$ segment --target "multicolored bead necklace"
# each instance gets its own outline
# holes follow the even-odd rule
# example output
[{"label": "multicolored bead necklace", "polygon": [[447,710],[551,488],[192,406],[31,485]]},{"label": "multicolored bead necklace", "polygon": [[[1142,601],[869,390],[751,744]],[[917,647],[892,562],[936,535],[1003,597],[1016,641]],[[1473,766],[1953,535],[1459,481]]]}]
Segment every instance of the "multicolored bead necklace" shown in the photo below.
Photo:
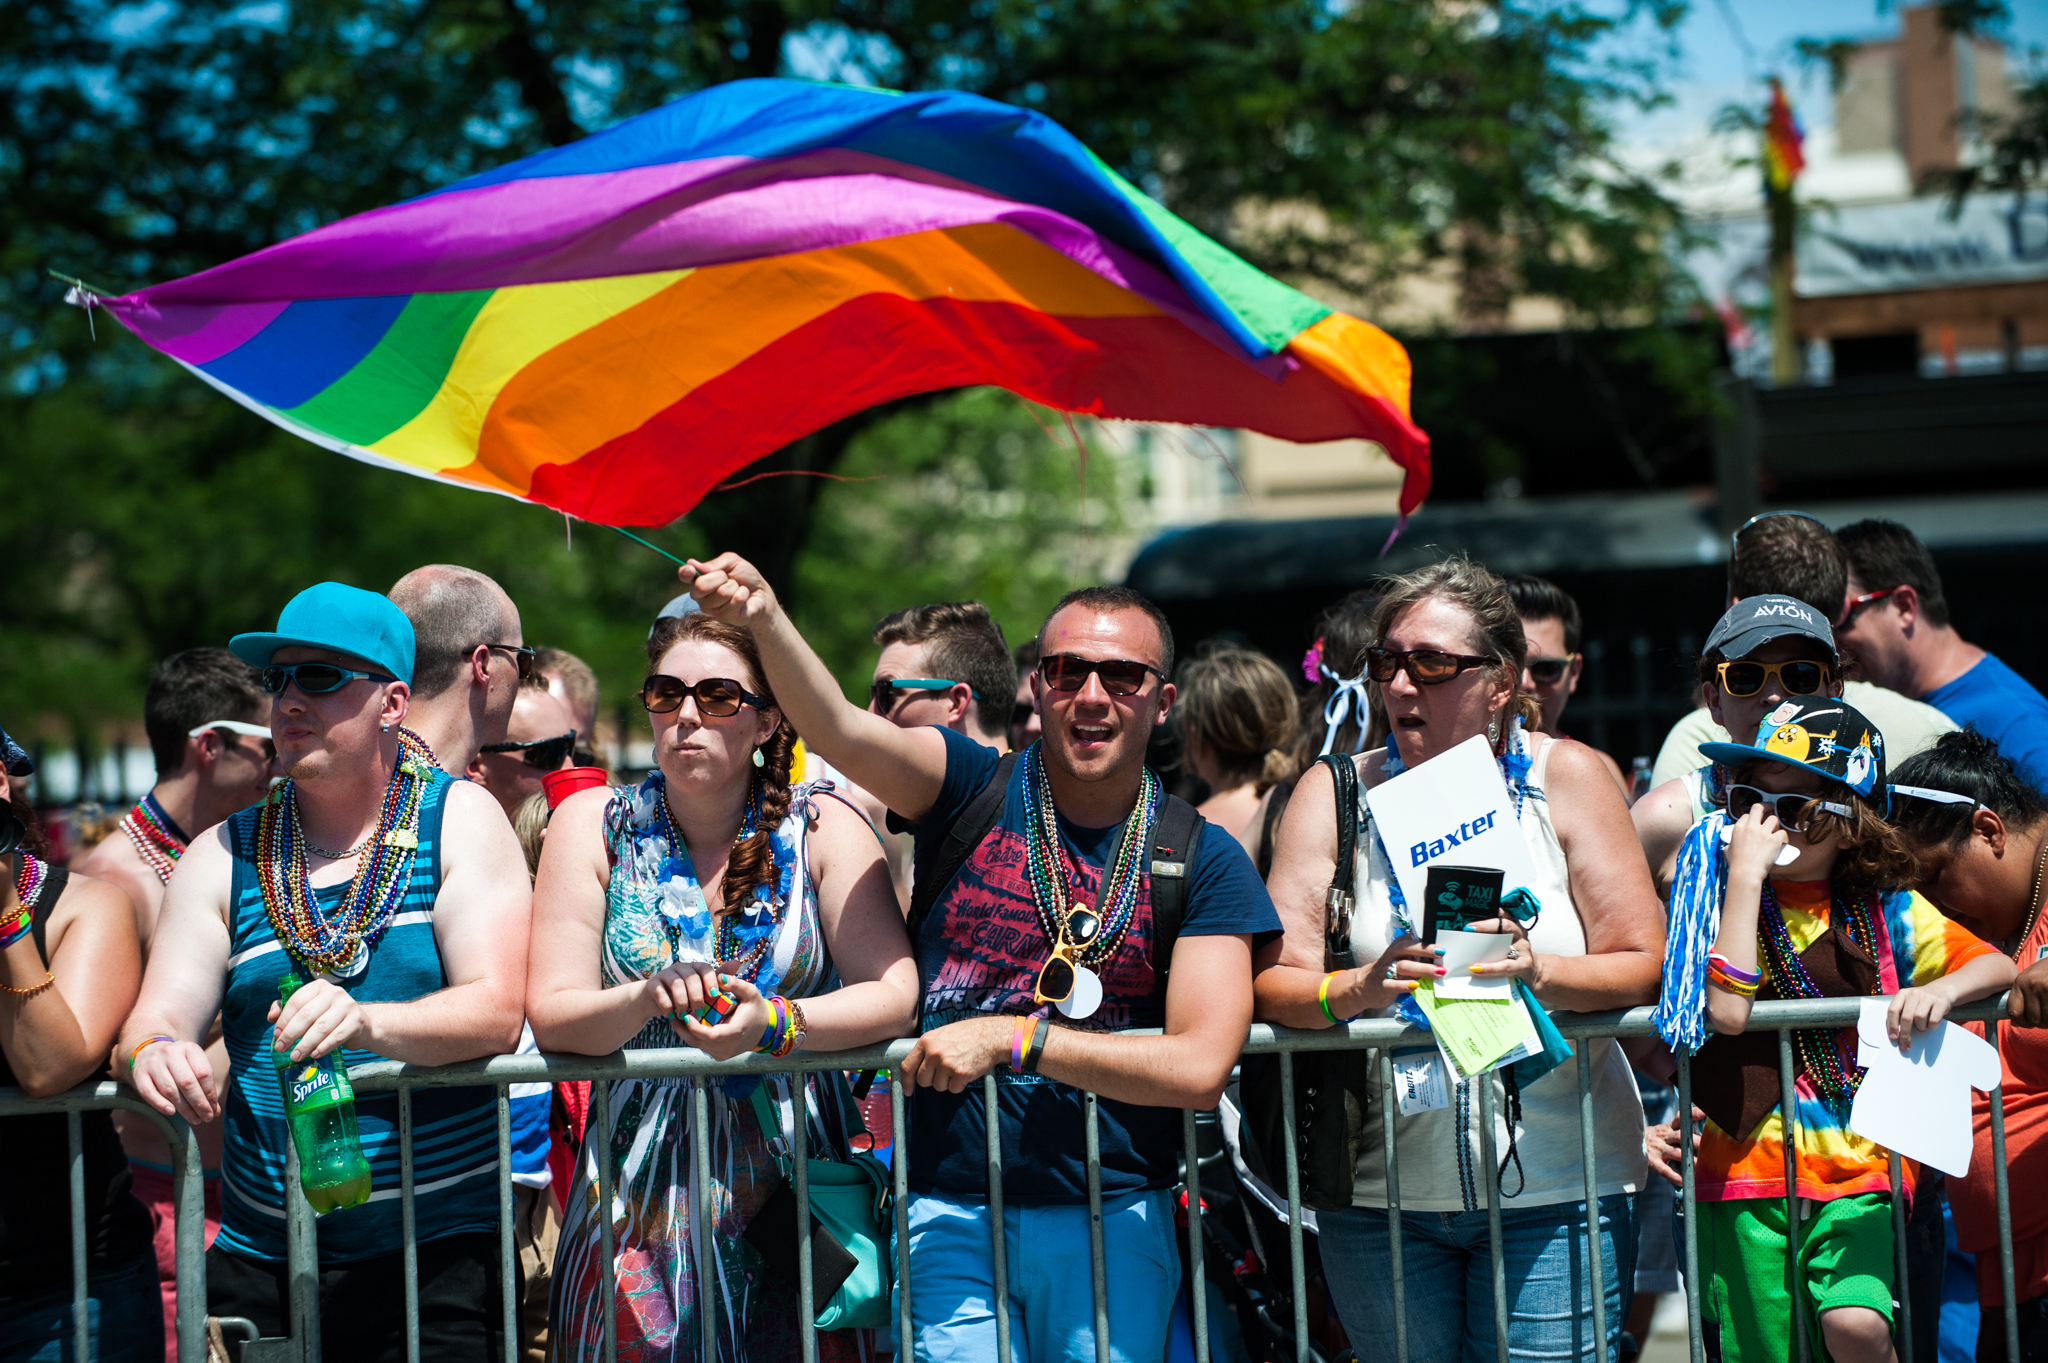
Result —
[{"label": "multicolored bead necklace", "polygon": [[[1854,1028],[1826,1028],[1793,1031],[1793,1044],[1800,1063],[1813,1082],[1817,1095],[1831,1108],[1845,1112],[1866,1072],[1854,1062]],[[1759,920],[1759,937],[1765,971],[1781,999],[1827,997],[1806,969],[1787,926],[1769,879],[1764,882]],[[1875,917],[1879,905],[1875,895],[1866,895],[1852,905],[1837,894],[1832,899],[1831,919],[1851,941],[1876,958],[1878,945]]]},{"label": "multicolored bead necklace", "polygon": [[267,914],[280,941],[295,958],[316,973],[357,974],[409,888],[424,794],[437,769],[429,747],[408,729],[400,727],[398,763],[385,792],[380,817],[355,874],[331,918],[324,913],[309,880],[306,845],[297,809],[295,781],[282,781],[261,807],[257,836],[257,872]]},{"label": "multicolored bead necklace", "polygon": [[170,820],[152,795],[146,795],[124,817],[119,827],[132,843],[137,853],[162,883],[166,884],[188,844],[172,832]]},{"label": "multicolored bead necklace", "polygon": [[[1138,888],[1148,857],[1151,834],[1163,796],[1163,787],[1149,768],[1143,768],[1137,802],[1126,820],[1114,863],[1104,869],[1094,910],[1102,924],[1095,938],[1072,955],[1076,964],[1089,966],[1113,956],[1133,919]],[[1056,816],[1044,770],[1040,746],[1035,741],[1025,754],[1026,843],[1034,904],[1049,944],[1058,945],[1069,913],[1072,891],[1077,882],[1058,837]]]},{"label": "multicolored bead necklace", "polygon": [[36,904],[47,880],[48,865],[23,848],[19,853],[21,864],[15,880],[18,900],[24,910],[32,909]]}]

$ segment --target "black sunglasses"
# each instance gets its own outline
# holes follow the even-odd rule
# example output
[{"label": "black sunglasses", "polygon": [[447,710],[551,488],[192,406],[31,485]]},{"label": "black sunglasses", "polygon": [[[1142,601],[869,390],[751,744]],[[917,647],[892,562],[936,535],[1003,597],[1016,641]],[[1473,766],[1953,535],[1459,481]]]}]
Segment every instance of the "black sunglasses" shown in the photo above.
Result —
[{"label": "black sunglasses", "polygon": [[1038,664],[1039,674],[1049,688],[1062,692],[1077,692],[1082,689],[1091,673],[1098,675],[1105,690],[1111,695],[1125,697],[1137,694],[1143,688],[1148,672],[1165,680],[1165,674],[1155,667],[1139,661],[1122,659],[1104,660],[1085,659],[1072,654],[1053,654],[1042,657]]},{"label": "black sunglasses", "polygon": [[769,702],[745,689],[739,681],[728,678],[708,678],[692,683],[664,674],[654,674],[645,679],[640,695],[643,706],[649,713],[668,713],[678,710],[687,696],[695,697],[700,714],[711,717],[729,717],[738,713],[743,704],[761,710],[769,709]]},{"label": "black sunglasses", "polygon": [[1559,684],[1564,678],[1573,660],[1569,657],[1531,657],[1526,660],[1525,666],[1532,681],[1540,685],[1549,686]]},{"label": "black sunglasses", "polygon": [[1847,805],[1802,794],[1773,794],[1745,784],[1733,784],[1728,789],[1726,802],[1729,818],[1740,820],[1758,803],[1765,804],[1776,817],[1783,828],[1793,832],[1805,832],[1802,816],[1809,804],[1818,810],[1848,818],[1853,817],[1853,812]]},{"label": "black sunglasses", "polygon": [[266,692],[274,695],[282,693],[288,685],[296,685],[304,693],[311,695],[328,694],[339,690],[353,680],[364,679],[385,683],[393,682],[397,679],[385,674],[349,669],[326,663],[309,662],[285,665],[272,664],[261,669],[261,684]]},{"label": "black sunglasses", "polygon": [[1803,659],[1771,663],[1741,660],[1722,663],[1719,668],[1720,681],[1727,694],[1736,697],[1748,697],[1760,693],[1773,673],[1778,677],[1786,693],[1794,695],[1812,695],[1820,693],[1828,682],[1830,670],[1825,662]]},{"label": "black sunglasses", "polygon": [[522,682],[532,679],[536,666],[536,649],[531,646],[487,643],[480,645],[488,650],[503,650],[512,654],[517,670],[517,675]]},{"label": "black sunglasses", "polygon": [[544,771],[552,771],[560,768],[564,760],[573,753],[577,733],[573,729],[566,734],[550,738],[520,742],[507,742],[485,745],[479,751],[486,753],[520,753],[522,762],[526,765]]},{"label": "black sunglasses", "polygon": [[1468,655],[1460,655],[1434,650],[1401,651],[1376,645],[1366,650],[1366,671],[1371,680],[1382,685],[1391,682],[1398,673],[1405,670],[1416,685],[1434,685],[1448,682],[1464,671],[1493,664],[1497,659]]}]

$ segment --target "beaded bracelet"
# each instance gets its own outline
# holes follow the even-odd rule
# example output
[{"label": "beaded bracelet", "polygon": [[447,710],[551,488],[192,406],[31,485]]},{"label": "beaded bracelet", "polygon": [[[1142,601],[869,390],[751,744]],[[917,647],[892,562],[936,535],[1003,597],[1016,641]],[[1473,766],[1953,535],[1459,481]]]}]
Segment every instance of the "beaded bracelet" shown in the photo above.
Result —
[{"label": "beaded bracelet", "polygon": [[0,986],[0,993],[25,999],[39,995],[54,985],[54,973],[47,971],[44,980],[33,986],[25,988],[9,986]]},{"label": "beaded bracelet", "polygon": [[780,1044],[769,1053],[776,1058],[785,1057],[802,1045],[807,1035],[807,1025],[802,1013],[800,1003],[795,1000],[781,999],[786,1009],[785,1031]]}]

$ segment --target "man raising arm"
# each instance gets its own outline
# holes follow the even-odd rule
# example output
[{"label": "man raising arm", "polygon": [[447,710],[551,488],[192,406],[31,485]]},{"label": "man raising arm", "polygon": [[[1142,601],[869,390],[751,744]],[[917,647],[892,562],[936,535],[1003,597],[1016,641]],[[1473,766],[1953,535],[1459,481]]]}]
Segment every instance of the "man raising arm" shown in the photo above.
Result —
[{"label": "man raising arm", "polygon": [[[751,565],[727,554],[681,573],[706,612],[753,630],[778,701],[807,744],[882,800],[915,835],[921,918],[913,912],[913,943],[925,984],[921,1037],[902,1070],[920,1088],[911,1106],[911,1245],[917,1358],[982,1360],[994,1352],[994,1323],[981,1308],[992,1292],[982,1077],[996,1074],[1004,1164],[1005,1232],[1035,1246],[1028,1278],[1012,1256],[1013,1341],[1029,1359],[1062,1358],[1092,1333],[1082,1089],[1098,1093],[1105,1248],[1120,1266],[1108,1289],[1113,1357],[1160,1356],[1178,1276],[1170,1198],[1181,1107],[1213,1106],[1227,1080],[1251,1016],[1251,939],[1278,930],[1272,906],[1237,840],[1200,828],[1171,805],[1143,760],[1147,741],[1173,705],[1171,632],[1157,608],[1122,587],[1071,593],[1045,622],[1033,688],[1044,721],[1041,741],[1004,767],[994,750],[944,728],[903,729],[846,701]],[[1000,808],[945,886],[937,860],[949,832],[998,776]],[[1154,899],[1180,902],[1178,927],[1154,934]],[[1116,1036],[1119,1029],[1162,1027],[1160,1036]]]},{"label": "man raising arm", "polygon": [[[514,836],[488,792],[446,776],[404,723],[413,658],[411,625],[385,598],[329,582],[305,591],[285,608],[276,634],[237,636],[234,651],[262,669],[280,763],[292,779],[263,804],[235,816],[192,845],[172,879],[141,996],[116,1048],[116,1070],[156,1109],[196,1122],[226,1116],[221,1233],[208,1257],[209,1313],[251,1317],[266,1335],[283,1335],[289,1316],[283,1232],[286,1122],[271,1052],[273,1044],[301,1061],[342,1050],[351,1065],[386,1058],[438,1065],[511,1050],[521,1022],[530,895]],[[415,1128],[435,1132],[415,1157],[420,1304],[445,1322],[425,1356],[469,1358],[498,1347],[494,1096],[490,1089],[424,1090],[414,1097]],[[318,1222],[324,1296],[404,1298],[395,1093],[357,1098],[362,1143],[373,1170],[373,1201],[324,1215]],[[336,1357],[381,1356],[403,1345],[399,1314],[323,1311],[324,1346]],[[240,1081],[223,1096],[199,1042],[217,1011]],[[280,1008],[279,978],[291,970],[307,982]]]}]

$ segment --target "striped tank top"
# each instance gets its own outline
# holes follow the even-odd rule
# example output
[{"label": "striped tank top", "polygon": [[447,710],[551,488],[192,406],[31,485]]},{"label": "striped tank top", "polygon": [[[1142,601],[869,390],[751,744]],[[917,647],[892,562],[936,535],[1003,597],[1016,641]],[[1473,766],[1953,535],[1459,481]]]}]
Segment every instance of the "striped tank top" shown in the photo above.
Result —
[{"label": "striped tank top", "polygon": [[[289,1134],[271,1055],[270,1005],[278,999],[278,980],[292,967],[266,915],[255,864],[259,804],[230,818],[227,830],[234,856],[231,898],[231,948],[222,1021],[234,1075],[226,1101],[219,1245],[231,1253],[260,1259],[286,1258],[284,1184]],[[417,1240],[422,1242],[462,1232],[497,1229],[495,1094],[491,1088],[417,1089],[412,1103]],[[447,986],[432,924],[440,877],[438,848],[445,798],[453,779],[438,770],[422,797],[418,845],[408,889],[360,975],[329,978],[363,1002],[412,1000]],[[369,1201],[317,1218],[320,1262],[329,1265],[402,1252],[398,1094],[357,1092],[355,1101],[362,1148],[373,1175]],[[324,909],[332,911],[346,891],[346,883],[316,891]],[[370,1051],[349,1048],[343,1053],[350,1067],[384,1059]]]}]

